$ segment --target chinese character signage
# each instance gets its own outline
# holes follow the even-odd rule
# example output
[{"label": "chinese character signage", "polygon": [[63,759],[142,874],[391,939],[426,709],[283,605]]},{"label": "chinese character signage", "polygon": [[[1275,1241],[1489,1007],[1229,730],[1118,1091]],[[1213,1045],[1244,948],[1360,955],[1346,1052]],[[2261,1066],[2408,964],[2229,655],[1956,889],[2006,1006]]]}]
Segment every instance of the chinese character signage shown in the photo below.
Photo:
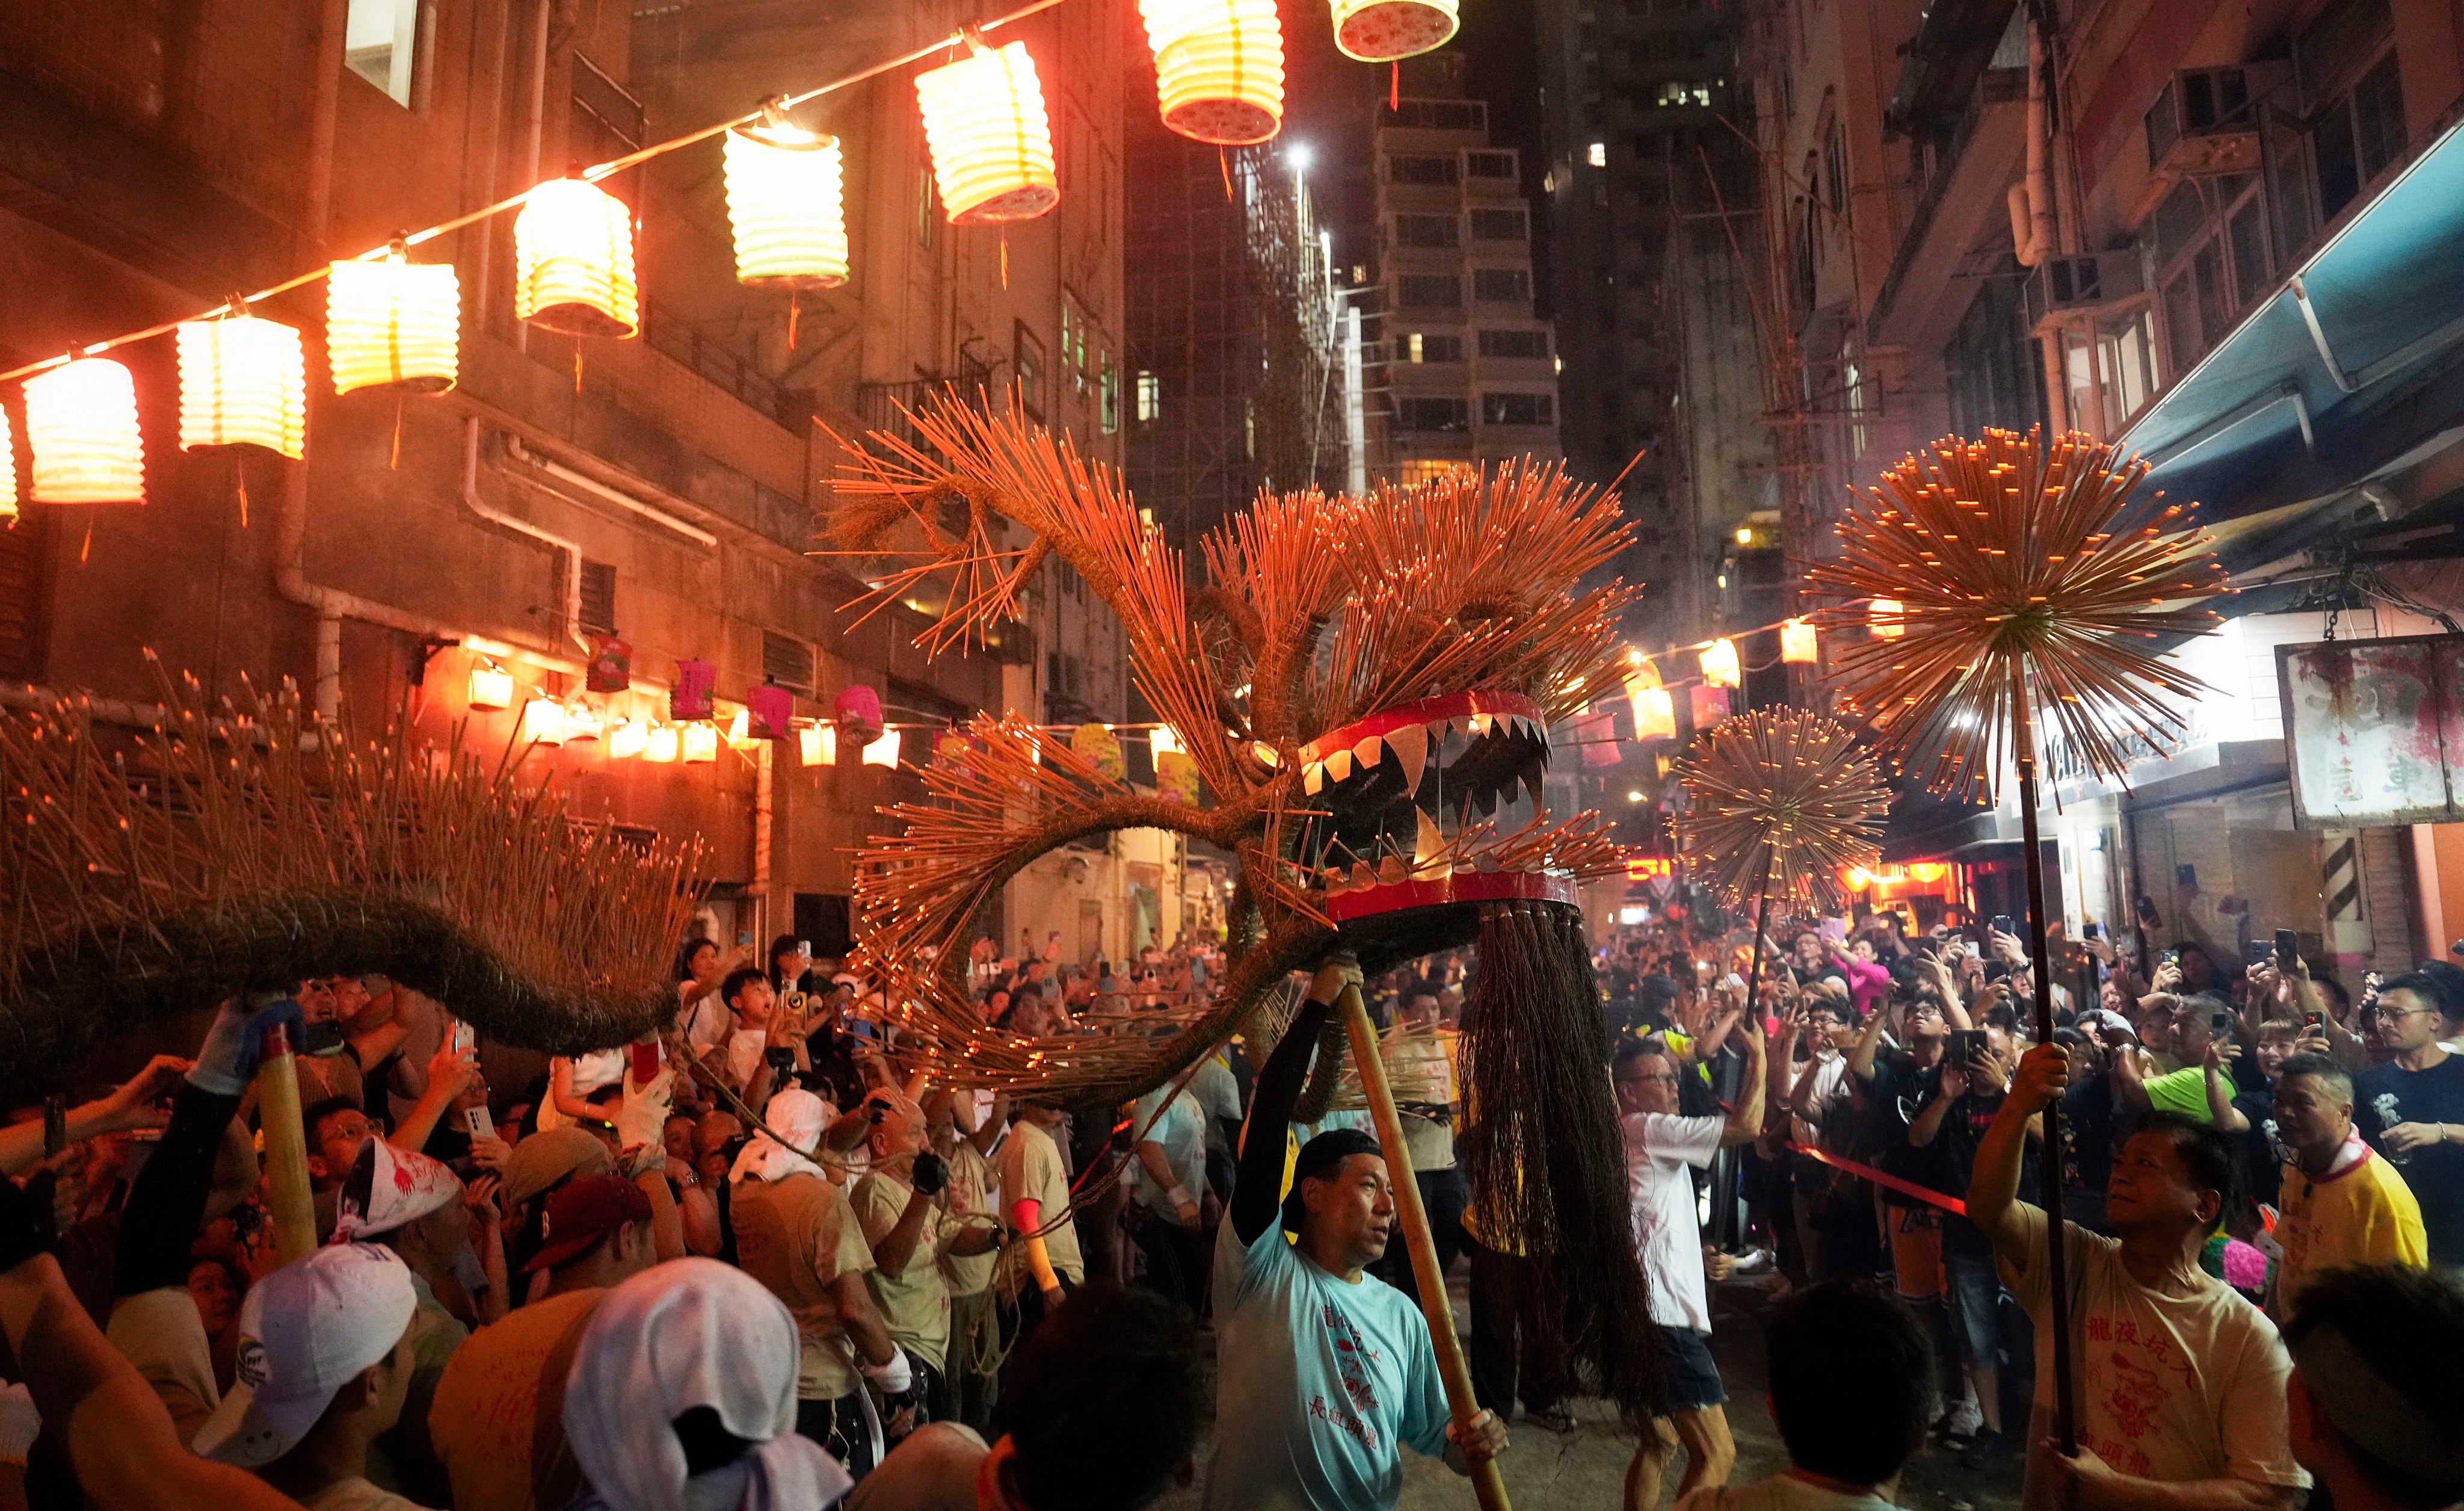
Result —
[{"label": "chinese character signage", "polygon": [[2340,829],[2464,821],[2464,636],[2443,635],[2284,645],[2277,650],[2291,790],[2297,824],[2304,829]]}]

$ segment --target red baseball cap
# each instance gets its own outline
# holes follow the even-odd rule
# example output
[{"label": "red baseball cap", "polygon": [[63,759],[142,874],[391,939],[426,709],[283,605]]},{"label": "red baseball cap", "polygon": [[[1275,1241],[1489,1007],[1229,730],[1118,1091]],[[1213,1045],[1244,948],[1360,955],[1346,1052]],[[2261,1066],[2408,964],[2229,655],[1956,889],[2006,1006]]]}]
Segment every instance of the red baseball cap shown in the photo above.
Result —
[{"label": "red baseball cap", "polygon": [[564,1264],[580,1256],[602,1237],[629,1222],[648,1222],[653,1214],[650,1200],[641,1189],[614,1174],[594,1174],[574,1178],[547,1197],[542,1223],[543,1247],[524,1265],[521,1273],[532,1273]]}]

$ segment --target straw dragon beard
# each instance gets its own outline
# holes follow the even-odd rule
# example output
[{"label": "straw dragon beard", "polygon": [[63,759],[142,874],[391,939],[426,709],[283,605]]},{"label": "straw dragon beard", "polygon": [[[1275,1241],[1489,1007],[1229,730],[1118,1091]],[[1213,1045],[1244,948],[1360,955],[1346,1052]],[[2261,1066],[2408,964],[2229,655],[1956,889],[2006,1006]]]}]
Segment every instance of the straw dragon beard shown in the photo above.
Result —
[{"label": "straw dragon beard", "polygon": [[[1618,624],[1633,593],[1615,580],[1586,585],[1628,539],[1613,499],[1536,465],[1473,472],[1359,498],[1265,494],[1199,543],[1198,567],[1143,519],[1114,473],[1079,456],[1067,438],[935,395],[901,429],[847,442],[833,545],[877,556],[866,612],[907,600],[946,605],[917,638],[930,652],[1007,636],[1031,583],[1054,555],[1121,621],[1133,686],[1175,738],[1152,788],[1132,785],[1104,739],[1062,740],[1019,716],[981,717],[940,740],[920,777],[928,799],[889,809],[899,828],[858,855],[857,967],[888,983],[917,1067],[942,1080],[1079,1103],[1116,1103],[1172,1080],[1335,949],[1350,949],[1372,973],[1440,949],[1480,944],[1484,958],[1465,1032],[1465,1097],[1484,1111],[1466,1156],[1495,1239],[1545,1255],[1592,1386],[1629,1404],[1650,1404],[1654,1347],[1628,1225],[1619,1144],[1602,1060],[1606,1040],[1575,901],[1578,880],[1621,870],[1622,851],[1596,814],[1555,819],[1542,801],[1549,731],[1621,683]],[[1010,879],[1060,847],[1129,828],[1160,829],[1218,845],[1237,862],[1224,968],[1205,998],[1138,1013],[1133,1032],[1027,1036],[986,1020],[967,979],[981,919]]]}]

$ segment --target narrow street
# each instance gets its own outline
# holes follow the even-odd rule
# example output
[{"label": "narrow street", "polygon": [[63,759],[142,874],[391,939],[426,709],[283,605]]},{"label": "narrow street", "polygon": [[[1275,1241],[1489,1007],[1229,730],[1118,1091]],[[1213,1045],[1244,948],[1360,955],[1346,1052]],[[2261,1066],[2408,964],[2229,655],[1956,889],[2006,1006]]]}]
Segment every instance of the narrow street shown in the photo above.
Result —
[{"label": "narrow street", "polygon": [[[1561,1436],[1517,1421],[1503,1470],[1509,1495],[1520,1511],[1612,1511],[1620,1506],[1624,1476],[1635,1444],[1609,1409],[1599,1402],[1579,1402],[1575,1432]],[[1776,1280],[1734,1279],[1714,1290],[1714,1350],[1729,1393],[1728,1417],[1738,1454],[1732,1483],[1743,1483],[1786,1470],[1788,1458],[1766,1405],[1764,1320],[1778,1294]],[[1987,1476],[1961,1469],[1951,1452],[1928,1446],[1904,1476],[1897,1502],[1912,1511],[2014,1511],[2018,1501],[2018,1469]],[[1463,1511],[1474,1504],[1468,1484],[1436,1460],[1407,1454],[1399,1511]],[[1193,1511],[1200,1502],[1195,1483],[1157,1501],[1157,1511]],[[1450,1287],[1458,1320],[1468,1315],[1465,1276],[1459,1269]],[[1682,1468],[1673,1462],[1661,1503],[1666,1506]]]}]

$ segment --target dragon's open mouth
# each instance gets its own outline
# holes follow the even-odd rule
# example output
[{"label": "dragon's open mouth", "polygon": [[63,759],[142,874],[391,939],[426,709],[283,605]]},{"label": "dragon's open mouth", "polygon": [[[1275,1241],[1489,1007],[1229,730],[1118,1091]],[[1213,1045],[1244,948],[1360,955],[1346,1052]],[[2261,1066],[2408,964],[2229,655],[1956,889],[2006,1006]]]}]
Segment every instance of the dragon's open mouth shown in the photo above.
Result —
[{"label": "dragon's open mouth", "polygon": [[1327,915],[1338,923],[1401,909],[1513,899],[1573,901],[1574,876],[1556,866],[1543,825],[1542,785],[1550,754],[1546,721],[1538,701],[1512,692],[1475,690],[1437,696],[1377,711],[1325,734],[1301,748],[1304,792],[1316,811],[1303,845],[1304,864],[1324,893]]}]

